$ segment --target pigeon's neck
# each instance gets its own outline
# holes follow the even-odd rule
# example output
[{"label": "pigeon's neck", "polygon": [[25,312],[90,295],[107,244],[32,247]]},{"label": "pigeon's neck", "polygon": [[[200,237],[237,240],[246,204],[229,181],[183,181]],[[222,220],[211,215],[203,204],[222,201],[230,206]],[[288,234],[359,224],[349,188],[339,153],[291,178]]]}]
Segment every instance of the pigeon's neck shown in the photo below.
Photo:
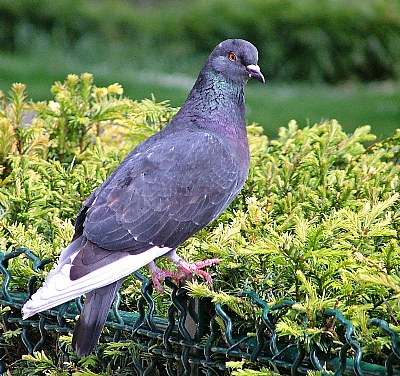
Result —
[{"label": "pigeon's neck", "polygon": [[176,116],[179,118],[187,118],[201,127],[206,127],[219,132],[224,132],[224,131],[242,134],[245,130],[244,85],[229,81],[220,74],[203,70],[196,81],[186,101]]}]

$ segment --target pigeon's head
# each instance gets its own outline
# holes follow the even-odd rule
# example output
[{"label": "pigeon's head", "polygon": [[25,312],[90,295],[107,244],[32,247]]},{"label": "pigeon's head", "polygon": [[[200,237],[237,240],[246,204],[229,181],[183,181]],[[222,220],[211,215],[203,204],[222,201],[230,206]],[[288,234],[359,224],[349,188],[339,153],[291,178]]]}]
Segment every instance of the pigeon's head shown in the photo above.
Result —
[{"label": "pigeon's head", "polygon": [[241,39],[229,39],[220,43],[209,56],[207,65],[213,70],[222,75],[229,80],[241,84],[245,84],[248,79],[252,77],[265,84],[265,79],[257,64],[258,60],[258,52],[255,46],[249,42]]}]

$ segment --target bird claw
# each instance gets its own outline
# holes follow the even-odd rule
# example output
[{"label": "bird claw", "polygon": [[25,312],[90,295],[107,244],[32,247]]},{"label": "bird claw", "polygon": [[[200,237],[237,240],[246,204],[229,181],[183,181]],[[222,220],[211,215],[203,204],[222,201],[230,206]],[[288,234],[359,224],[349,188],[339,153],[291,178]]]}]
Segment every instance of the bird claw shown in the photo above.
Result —
[{"label": "bird claw", "polygon": [[209,266],[219,264],[219,259],[215,258],[213,259],[207,259],[202,261],[198,261],[193,263],[189,263],[182,259],[179,260],[177,264],[178,266],[178,275],[179,279],[192,274],[197,274],[203,276],[212,287],[213,282],[210,274],[203,270],[202,269]]},{"label": "bird claw", "polygon": [[165,279],[169,277],[176,281],[177,284],[179,281],[179,279],[177,275],[173,272],[168,270],[162,270],[158,267],[156,265],[153,260],[153,262],[149,263],[148,266],[151,273],[153,284],[155,289],[160,293],[164,292],[164,288],[161,284],[160,282],[165,280]]},{"label": "bird claw", "polygon": [[167,270],[163,270],[159,269],[158,271],[152,272],[152,278],[153,284],[155,289],[160,293],[164,292],[164,288],[161,284],[160,282],[165,280],[167,277],[172,278],[177,284],[179,281],[179,279],[177,275],[171,271]]},{"label": "bird claw", "polygon": [[164,292],[164,288],[161,284],[161,281],[165,281],[166,278],[171,278],[178,284],[180,279],[192,274],[197,274],[203,276],[210,285],[211,287],[213,284],[211,275],[202,269],[209,266],[219,264],[220,260],[216,258],[199,261],[193,263],[189,263],[175,254],[169,257],[178,267],[178,272],[176,275],[174,272],[167,270],[162,270],[155,265],[154,261],[148,265],[151,273],[152,277],[153,284],[155,289],[160,293]]}]

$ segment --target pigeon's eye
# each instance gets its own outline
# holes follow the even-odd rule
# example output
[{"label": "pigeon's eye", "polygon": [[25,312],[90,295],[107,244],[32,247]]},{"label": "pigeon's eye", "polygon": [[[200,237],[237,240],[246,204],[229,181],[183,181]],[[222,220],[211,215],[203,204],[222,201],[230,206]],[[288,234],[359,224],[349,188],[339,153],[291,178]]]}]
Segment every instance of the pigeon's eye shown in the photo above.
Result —
[{"label": "pigeon's eye", "polygon": [[237,57],[235,53],[231,52],[229,52],[228,58],[230,59],[228,60],[235,61],[237,60]]}]

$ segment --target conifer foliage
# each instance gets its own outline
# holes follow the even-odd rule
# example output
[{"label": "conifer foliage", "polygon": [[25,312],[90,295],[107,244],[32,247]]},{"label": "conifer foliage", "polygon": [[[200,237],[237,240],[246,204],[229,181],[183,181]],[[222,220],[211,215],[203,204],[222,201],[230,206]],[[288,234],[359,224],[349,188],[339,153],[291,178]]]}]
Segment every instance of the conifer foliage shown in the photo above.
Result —
[{"label": "conifer foliage", "polygon": [[[216,222],[187,241],[179,252],[189,260],[216,256],[222,260],[214,274],[214,290],[199,282],[188,283],[187,288],[192,297],[208,297],[225,306],[238,317],[244,330],[251,334],[259,320],[259,313],[239,294],[244,290],[252,290],[271,306],[289,299],[295,302],[294,310],[276,316],[277,330],[282,339],[299,344],[307,349],[315,345],[322,350],[333,347],[341,341],[335,328],[327,325],[323,312],[328,308],[337,308],[354,324],[366,358],[378,363],[382,361],[389,341],[376,334],[379,330],[366,325],[369,317],[378,317],[386,320],[395,331],[400,332],[400,233],[399,131],[388,139],[377,143],[368,126],[359,127],[352,135],[344,133],[339,123],[333,120],[300,129],[294,120],[281,129],[275,139],[268,139],[257,124],[248,126],[251,155],[250,175],[241,194]],[[40,257],[56,260],[59,253],[72,237],[74,218],[82,202],[108,175],[134,146],[164,126],[177,111],[166,103],[158,103],[154,100],[134,101],[124,97],[122,87],[118,84],[102,87],[94,86],[92,74],[85,73],[80,76],[70,74],[63,83],[57,82],[52,88],[54,99],[47,102],[30,102],[26,100],[26,87],[21,84],[14,84],[8,96],[0,91],[0,246],[3,252],[23,245]],[[34,274],[26,258],[12,259],[8,269],[14,275],[11,288],[24,290],[28,277]],[[127,309],[134,307],[140,289],[131,276],[121,289],[122,303]],[[41,371],[55,368],[54,362],[43,353],[25,359]],[[157,312],[165,315],[165,297],[159,296]],[[238,375],[257,374],[246,370],[236,364],[233,368]],[[82,367],[96,372],[96,365],[89,362]],[[4,340],[11,344],[17,337],[10,335]],[[298,318],[307,316],[307,326]],[[107,344],[110,350],[116,351],[114,344]]]}]

